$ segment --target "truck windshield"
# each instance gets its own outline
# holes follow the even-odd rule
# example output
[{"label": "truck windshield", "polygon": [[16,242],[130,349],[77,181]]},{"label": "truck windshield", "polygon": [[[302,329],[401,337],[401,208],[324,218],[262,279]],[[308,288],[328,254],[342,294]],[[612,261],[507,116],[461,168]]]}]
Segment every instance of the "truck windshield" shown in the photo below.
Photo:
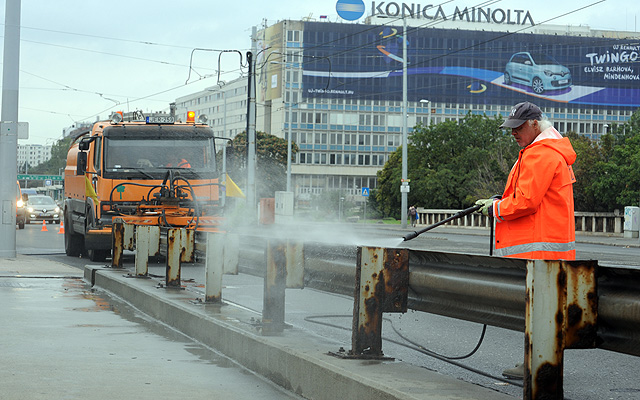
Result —
[{"label": "truck windshield", "polygon": [[216,171],[215,164],[213,137],[203,137],[182,139],[173,137],[166,139],[162,138],[134,139],[115,137],[105,138],[104,160],[105,174],[130,175],[143,173],[145,177],[161,175],[169,168],[181,169],[183,174],[206,178],[213,178],[212,174]]}]

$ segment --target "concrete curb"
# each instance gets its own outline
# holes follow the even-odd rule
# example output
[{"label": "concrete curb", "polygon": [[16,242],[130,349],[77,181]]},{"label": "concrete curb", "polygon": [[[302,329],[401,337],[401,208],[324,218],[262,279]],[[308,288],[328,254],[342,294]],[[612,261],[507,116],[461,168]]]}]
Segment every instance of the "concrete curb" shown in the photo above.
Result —
[{"label": "concrete curb", "polygon": [[127,301],[141,311],[161,321],[200,342],[215,349],[249,369],[288,390],[309,399],[330,400],[341,398],[353,400],[397,399],[427,399],[431,400],[476,399],[481,400],[514,399],[508,395],[400,362],[363,360],[344,360],[327,355],[327,351],[336,351],[339,345],[309,332],[294,328],[285,329],[284,333],[278,336],[262,336],[256,326],[251,323],[256,315],[233,305],[219,305],[199,304],[194,301],[193,293],[182,290],[158,288],[159,280],[130,278],[124,275],[128,271],[92,266],[85,266],[84,276],[86,281]]}]

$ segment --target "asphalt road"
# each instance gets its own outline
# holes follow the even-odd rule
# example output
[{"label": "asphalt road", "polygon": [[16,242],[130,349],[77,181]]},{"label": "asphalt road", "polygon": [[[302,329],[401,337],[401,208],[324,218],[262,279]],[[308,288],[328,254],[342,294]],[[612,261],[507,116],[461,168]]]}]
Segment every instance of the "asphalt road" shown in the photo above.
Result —
[{"label": "asphalt road", "polygon": [[[510,384],[498,379],[502,370],[522,361],[524,340],[522,333],[488,326],[477,353],[454,364],[429,357],[389,340],[404,343],[409,339],[432,351],[448,356],[461,356],[471,351],[479,341],[483,329],[482,325],[419,312],[409,312],[405,314],[390,314],[383,328],[385,354],[400,360],[521,398],[522,390],[516,381]],[[613,399],[640,399],[640,382],[636,379],[640,367],[640,358],[595,349],[591,350],[569,350],[565,352],[565,398],[570,399],[592,400]],[[334,243],[393,247],[406,246],[417,249],[478,254],[488,254],[488,232],[477,231],[464,233],[447,228],[437,229],[408,242],[402,242],[403,230],[376,227],[322,226],[286,227],[287,235],[302,235],[313,240]],[[319,293],[308,289],[287,291],[286,322],[295,326],[313,331],[346,348],[350,348],[350,335],[352,298],[335,295],[318,299]],[[62,235],[41,232],[32,226],[18,233],[19,252],[29,252],[72,265],[84,265],[86,260],[61,256]],[[600,244],[593,240],[589,243],[578,243],[578,257],[584,259],[597,259],[604,264],[636,268],[640,260],[640,248],[626,247],[615,242]],[[260,278],[242,275],[224,277],[224,299],[255,311],[258,319],[262,308],[262,284]],[[183,267],[183,279],[203,280],[202,267]],[[159,275],[163,275],[163,265],[156,265],[149,272]],[[251,232],[263,230],[270,235],[274,235],[273,228],[258,227]],[[202,297],[202,289],[193,284],[190,288]],[[482,371],[486,376],[473,372],[465,367]]]}]

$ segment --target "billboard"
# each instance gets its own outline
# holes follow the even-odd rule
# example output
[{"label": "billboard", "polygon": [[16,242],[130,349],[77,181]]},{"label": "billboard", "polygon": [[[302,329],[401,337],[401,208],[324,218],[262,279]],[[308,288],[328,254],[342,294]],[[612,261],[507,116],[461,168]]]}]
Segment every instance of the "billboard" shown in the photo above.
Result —
[{"label": "billboard", "polygon": [[[640,40],[597,37],[572,36],[407,27],[406,43],[407,51],[408,101],[424,99],[437,102],[511,105],[519,101],[529,100],[545,106],[624,107],[640,107]],[[303,66],[303,98],[319,97],[382,100],[402,100],[403,28],[392,26],[337,24],[306,22],[304,26],[304,55],[316,57],[316,62],[305,62]],[[320,58],[328,62],[317,62]]]},{"label": "billboard", "polygon": [[[267,28],[261,32],[261,37],[257,42],[258,52],[256,59],[256,65],[261,67],[257,69],[257,87],[256,94],[258,103],[280,97],[282,84],[282,78],[279,73],[282,69],[279,65],[268,62],[276,60],[281,61],[283,52],[283,24],[280,23]],[[272,53],[279,57],[269,57]]]}]

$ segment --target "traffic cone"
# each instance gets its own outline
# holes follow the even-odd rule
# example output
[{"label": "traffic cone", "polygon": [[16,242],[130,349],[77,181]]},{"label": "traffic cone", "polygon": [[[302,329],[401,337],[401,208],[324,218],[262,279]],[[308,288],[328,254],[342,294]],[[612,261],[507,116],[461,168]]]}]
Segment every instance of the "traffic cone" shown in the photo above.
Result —
[{"label": "traffic cone", "polygon": [[64,231],[64,224],[62,220],[60,221],[60,225],[59,229],[58,234],[62,234],[66,233]]},{"label": "traffic cone", "polygon": [[48,232],[48,230],[46,226],[46,222],[47,221],[43,220],[43,223],[41,231],[44,232]]}]

